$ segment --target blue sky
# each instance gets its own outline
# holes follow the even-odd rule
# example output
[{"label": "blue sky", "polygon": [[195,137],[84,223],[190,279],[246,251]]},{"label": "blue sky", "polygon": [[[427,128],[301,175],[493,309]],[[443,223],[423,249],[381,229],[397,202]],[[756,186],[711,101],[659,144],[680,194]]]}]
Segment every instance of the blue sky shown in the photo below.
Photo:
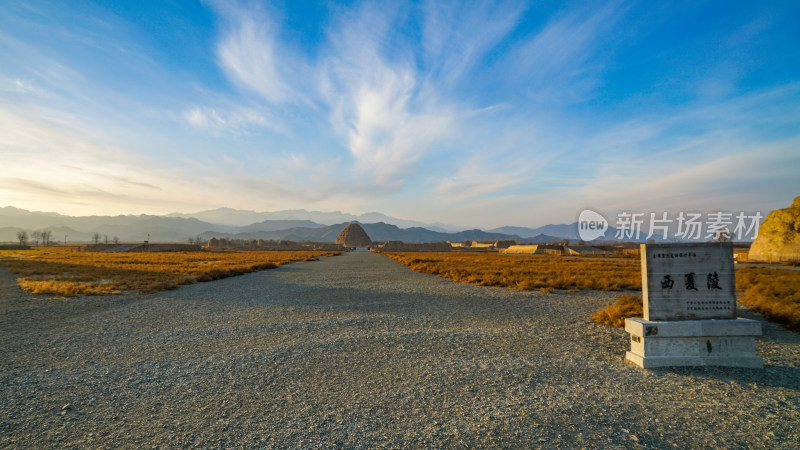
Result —
[{"label": "blue sky", "polygon": [[190,212],[226,206],[261,211],[288,209],[382,213],[403,218],[484,227],[572,222],[584,206],[603,211],[765,211],[789,205],[800,189],[800,2],[247,2],[108,1],[88,2],[0,1],[0,204],[79,215]]}]

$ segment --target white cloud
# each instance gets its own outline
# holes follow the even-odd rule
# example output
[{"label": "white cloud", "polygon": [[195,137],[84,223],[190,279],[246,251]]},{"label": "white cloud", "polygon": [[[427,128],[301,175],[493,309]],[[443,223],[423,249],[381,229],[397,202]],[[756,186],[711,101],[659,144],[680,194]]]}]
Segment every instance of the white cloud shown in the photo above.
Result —
[{"label": "white cloud", "polygon": [[[414,56],[414,44],[397,31],[408,17],[392,8],[381,8],[365,5],[339,13],[333,21],[314,59],[284,46],[278,38],[279,25],[266,14],[229,7],[220,9],[231,25],[218,46],[219,63],[233,81],[257,92],[276,107],[288,103],[301,107],[301,114],[306,117],[327,113],[332,131],[342,142],[355,162],[352,176],[357,179],[356,185],[367,185],[378,190],[399,190],[410,176],[427,176],[423,161],[451,150],[455,142],[471,125],[468,119],[489,105],[471,105],[455,98],[452,91],[455,84],[477,66],[485,55],[514,31],[523,8],[520,4],[468,5],[461,8],[443,8],[430,1],[422,9],[424,61],[420,62]],[[543,83],[582,66],[591,50],[593,40],[610,14],[610,9],[597,14],[569,15],[549,25],[515,50],[516,66]],[[257,115],[224,115],[219,110],[193,108],[183,114],[190,124],[200,127],[220,127],[265,126]],[[440,187],[440,192],[453,191],[461,184],[454,175],[451,188]],[[314,73],[316,84],[311,88],[304,71]],[[465,153],[477,150],[474,143],[460,150]],[[491,186],[507,186],[498,179]]]},{"label": "white cloud", "polygon": [[125,206],[164,197],[159,186],[170,185],[152,175],[147,165],[130,151],[105,143],[100,133],[90,133],[84,126],[73,124],[69,118],[60,117],[57,111],[51,111],[34,119],[26,117],[0,104],[0,148],[4,161],[4,169],[0,177],[0,189],[5,200],[22,204],[47,203],[60,206],[62,210],[80,207],[123,209]]},{"label": "white cloud", "polygon": [[[278,38],[280,26],[271,16],[260,11],[223,5],[217,9],[228,21],[229,27],[218,46],[219,64],[234,82],[258,93],[272,104],[258,110],[262,115],[271,116],[271,111],[285,113],[288,104],[304,120],[316,120],[325,114],[333,135],[338,137],[355,162],[352,168],[353,185],[369,186],[380,191],[400,189],[409,177],[424,172],[423,161],[447,150],[466,125],[465,120],[487,105],[476,107],[463,104],[446,94],[454,81],[465,73],[515,26],[522,8],[517,5],[492,7],[477,4],[463,9],[456,17],[430,3],[423,8],[425,15],[425,47],[429,61],[421,66],[413,54],[414,43],[408,42],[398,30],[407,15],[396,8],[365,5],[347,10],[339,10],[315,56],[304,56],[282,43]],[[267,122],[256,120],[253,115],[236,116],[208,108],[192,108],[184,113],[184,118],[196,127],[221,127],[264,126]],[[457,33],[459,41],[454,41],[451,32]]]},{"label": "white cloud", "polygon": [[237,107],[232,110],[228,110],[209,107],[193,107],[183,112],[183,117],[188,123],[194,127],[216,131],[227,131],[236,133],[241,132],[254,127],[263,127],[272,128],[278,130],[282,129],[276,121],[268,119],[265,112],[253,108]]},{"label": "white cloud", "polygon": [[278,158],[259,155],[249,158],[241,154],[226,161],[222,153],[210,158],[197,155],[179,165],[158,157],[148,157],[138,150],[137,144],[122,148],[107,143],[101,132],[82,125],[77,127],[67,118],[54,119],[59,115],[56,111],[49,112],[54,120],[28,118],[10,110],[0,103],[0,153],[4,157],[3,170],[0,174],[0,197],[4,202],[24,207],[59,211],[71,214],[126,214],[134,212],[165,213],[176,210],[197,209],[226,205],[234,207],[268,209],[287,209],[302,204],[306,206],[341,201],[343,205],[352,204],[359,197],[348,191],[338,173],[338,159],[311,160],[303,154],[285,153]]},{"label": "white cloud", "polygon": [[547,146],[548,138],[533,127],[517,127],[514,131],[492,129],[493,134],[479,128],[469,136],[476,150],[459,154],[449,173],[442,173],[440,179],[432,190],[440,198],[463,203],[476,201],[480,197],[496,198],[508,194],[509,190],[521,185],[530,184],[547,164],[550,155],[541,148]]},{"label": "white cloud", "polygon": [[[663,117],[657,116],[624,122],[610,129],[581,137],[581,151],[570,158],[570,165],[580,167],[574,179],[561,186],[554,186],[546,190],[548,197],[531,200],[536,209],[546,211],[549,218],[561,216],[563,221],[570,221],[578,209],[589,206],[614,214],[621,210],[660,211],[698,210],[735,210],[780,207],[781,193],[798,191],[796,167],[800,166],[800,139],[791,124],[800,120],[800,111],[779,106],[782,99],[794,96],[800,85],[793,84],[736,98],[726,102],[682,108]],[[559,170],[556,175],[563,177],[567,172]],[[778,128],[765,130],[763,124]]]},{"label": "white cloud", "polygon": [[456,106],[440,98],[435,87],[425,83],[425,74],[419,72],[411,58],[398,57],[391,61],[382,46],[388,39],[387,34],[392,32],[392,18],[366,8],[355,16],[350,16],[330,32],[331,49],[320,64],[322,76],[320,84],[323,97],[331,112],[331,123],[340,135],[345,137],[349,151],[356,161],[357,175],[362,178],[366,176],[378,188],[397,189],[420,159],[436,151],[436,145],[455,134],[461,114]]},{"label": "white cloud", "polygon": [[[533,128],[516,136],[507,131],[500,133],[505,139],[483,158],[476,155],[459,164],[434,189],[438,200],[450,200],[450,205],[445,204],[437,211],[448,220],[464,222],[465,218],[485,208],[487,218],[497,211],[505,222],[528,226],[573,221],[581,208],[592,207],[614,214],[621,210],[668,211],[686,210],[753,209],[780,207],[781,193],[798,191],[796,167],[800,166],[800,140],[792,124],[800,121],[800,110],[782,102],[795,97],[800,85],[792,84],[712,104],[690,105],[644,116],[572,135],[568,124],[556,123],[549,127]],[[512,124],[511,129],[521,131],[520,124]],[[524,205],[524,209],[515,209],[515,205]]]},{"label": "white cloud", "polygon": [[40,86],[35,82],[29,79],[25,79],[15,78],[12,84],[12,89],[17,92],[23,94],[32,95],[45,98],[52,98],[55,96]]},{"label": "white cloud", "polygon": [[612,3],[601,8],[571,11],[547,23],[545,27],[527,40],[523,40],[506,53],[503,63],[497,67],[502,71],[498,75],[528,90],[528,95],[538,100],[557,103],[576,103],[588,99],[599,82],[599,74],[603,67],[603,53],[597,49],[603,48],[603,35],[621,18],[623,11]]},{"label": "white cloud", "polygon": [[522,3],[503,3],[495,4],[478,1],[473,1],[458,7],[431,0],[426,2],[424,6],[423,40],[422,44],[425,51],[425,63],[429,71],[437,80],[441,88],[447,89],[451,84],[459,82],[461,78],[478,64],[492,48],[502,41],[518,24],[523,8]]},{"label": "white cloud", "polygon": [[453,134],[458,116],[451,107],[431,101],[425,101],[415,98],[413,91],[417,84],[411,76],[392,72],[387,70],[383,82],[375,85],[365,83],[353,89],[357,91],[350,99],[349,112],[345,120],[350,123],[348,138],[349,150],[356,159],[360,170],[369,175],[378,184],[392,184],[400,182],[409,169],[422,157],[434,150],[432,147]]},{"label": "white cloud", "polygon": [[220,64],[227,74],[233,81],[254,91],[270,102],[277,104],[295,101],[298,94],[293,88],[291,77],[295,61],[291,61],[278,44],[275,36],[277,27],[271,19],[265,15],[248,13],[244,11],[232,11],[232,27],[217,47],[217,52]]},{"label": "white cloud", "polygon": [[794,151],[800,143],[798,138],[768,144],[748,142],[727,150],[729,154],[714,152],[715,157],[698,159],[695,164],[688,164],[684,161],[673,164],[663,162],[647,166],[637,162],[603,167],[598,175],[569,194],[568,198],[579,198],[615,212],[622,209],[636,209],[652,211],[673,211],[683,209],[710,210],[741,208],[743,201],[749,197],[761,197],[770,192],[781,192],[790,187],[794,174],[794,168],[800,166],[800,156]]},{"label": "white cloud", "polygon": [[525,180],[525,171],[512,166],[507,167],[507,171],[488,169],[474,160],[459,167],[453,175],[449,176],[436,187],[435,192],[439,195],[458,201],[472,199],[487,194],[491,194],[515,185]]},{"label": "white cloud", "polygon": [[93,161],[99,161],[109,158],[113,158],[119,156],[119,149],[97,143],[85,138],[82,134],[80,124],[74,123],[70,117],[53,110],[39,109],[34,110],[38,117],[34,119],[24,117],[9,107],[0,102],[0,146],[7,158],[28,158],[32,156],[47,158],[59,157]]}]

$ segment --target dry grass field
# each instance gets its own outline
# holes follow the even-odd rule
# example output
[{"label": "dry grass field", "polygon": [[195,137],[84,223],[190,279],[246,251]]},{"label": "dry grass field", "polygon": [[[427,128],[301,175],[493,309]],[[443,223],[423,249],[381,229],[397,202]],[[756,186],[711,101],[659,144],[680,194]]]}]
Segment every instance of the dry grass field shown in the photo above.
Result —
[{"label": "dry grass field", "polygon": [[447,252],[390,252],[382,254],[409,267],[413,270],[438,275],[458,281],[487,286],[498,286],[524,290],[540,289],[546,292],[556,289],[594,289],[614,291],[628,289],[632,290],[641,289],[640,262],[633,259],[609,258],[560,257],[533,255],[508,255],[495,253]]},{"label": "dry grass field", "polygon": [[[800,271],[794,270],[778,269],[755,267],[744,267],[736,271],[736,286],[740,301],[769,320],[783,325],[790,330],[800,331]],[[623,293],[616,302],[598,311],[592,315],[591,319],[597,322],[623,328],[625,317],[641,317],[643,313],[642,297]]]},{"label": "dry grass field", "polygon": [[25,291],[63,296],[118,294],[127,291],[146,293],[170,289],[186,284],[214,280],[277,267],[282,264],[300,260],[314,260],[320,256],[331,256],[339,253],[320,251],[233,251],[112,253],[80,252],[70,247],[41,247],[28,250],[0,251],[0,264],[18,276],[18,283]]},{"label": "dry grass field", "polygon": [[[498,286],[524,290],[537,289],[547,292],[557,289],[641,290],[640,261],[631,259],[585,258],[572,258],[532,255],[506,255],[494,253],[446,252],[394,252],[382,254],[419,272],[434,274],[458,281],[488,286]],[[800,330],[800,271],[794,270],[751,267],[743,267],[736,272],[736,281],[739,300],[772,321],[782,324],[791,330]],[[593,314],[591,320],[621,328],[626,317],[641,317],[643,313],[642,296],[625,293],[619,296],[618,300]]]},{"label": "dry grass field", "polygon": [[736,282],[737,290],[740,294],[739,300],[771,321],[779,323],[792,330],[800,331],[800,271],[796,270],[778,269],[755,267],[744,267],[736,272]]}]

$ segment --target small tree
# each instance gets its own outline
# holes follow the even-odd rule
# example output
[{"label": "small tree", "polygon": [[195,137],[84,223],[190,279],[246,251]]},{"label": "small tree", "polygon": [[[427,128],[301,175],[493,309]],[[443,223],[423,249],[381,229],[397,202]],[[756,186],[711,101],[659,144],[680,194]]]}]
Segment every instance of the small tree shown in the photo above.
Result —
[{"label": "small tree", "polygon": [[28,237],[27,232],[23,230],[20,230],[17,234],[16,236],[20,244],[20,245],[24,246],[26,244]]},{"label": "small tree", "polygon": [[107,235],[104,235],[104,243],[107,244],[109,243],[109,239]]},{"label": "small tree", "polygon": [[47,246],[50,245],[51,238],[52,234],[52,232],[53,231],[47,230],[41,233],[43,245]]},{"label": "small tree", "polygon": [[42,232],[40,231],[34,231],[33,233],[32,231],[31,237],[34,241],[34,242],[37,246],[39,243],[39,241],[42,237]]},{"label": "small tree", "polygon": [[113,243],[115,244],[119,244],[119,238],[116,236],[114,236],[113,239]]},{"label": "small tree", "polygon": [[92,239],[95,245],[98,245],[101,237],[99,233],[94,233],[92,237]]}]

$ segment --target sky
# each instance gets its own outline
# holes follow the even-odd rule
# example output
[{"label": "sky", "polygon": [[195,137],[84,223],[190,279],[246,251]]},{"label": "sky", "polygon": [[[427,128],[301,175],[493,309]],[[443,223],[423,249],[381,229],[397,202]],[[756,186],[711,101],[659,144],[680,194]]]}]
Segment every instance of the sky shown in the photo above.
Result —
[{"label": "sky", "polygon": [[487,228],[573,222],[584,207],[612,214],[619,211],[765,211],[789,206],[800,188],[800,1],[577,2],[514,2],[98,1],[0,1],[0,206],[83,215],[188,213],[222,207],[262,211],[297,209],[359,213],[374,211],[401,218]]}]

